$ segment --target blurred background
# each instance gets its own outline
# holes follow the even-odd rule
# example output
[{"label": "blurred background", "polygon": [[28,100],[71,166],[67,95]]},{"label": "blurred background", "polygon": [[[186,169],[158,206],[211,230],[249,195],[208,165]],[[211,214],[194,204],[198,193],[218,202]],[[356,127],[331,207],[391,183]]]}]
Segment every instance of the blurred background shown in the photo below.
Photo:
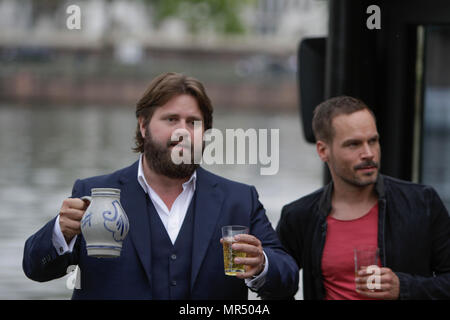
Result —
[{"label": "blurred background", "polygon": [[[75,1],[49,0],[0,0],[0,299],[69,299],[72,292],[66,288],[67,277],[45,283],[37,283],[25,278],[21,265],[25,240],[51,219],[57,215],[63,199],[70,196],[74,179],[108,173],[133,163],[139,156],[132,151],[136,120],[134,114],[135,105],[154,76],[167,71],[181,72],[197,78],[204,83],[214,105],[214,127],[221,129],[249,128],[280,129],[280,165],[278,173],[272,176],[260,176],[260,165],[226,165],[204,166],[209,170],[232,179],[256,186],[269,218],[275,228],[279,219],[282,206],[320,187],[322,183],[322,164],[316,155],[314,145],[304,141],[299,115],[297,81],[297,50],[301,38],[327,36],[328,0],[97,0]],[[77,5],[81,11],[80,29],[68,30],[67,21],[71,14],[66,12],[69,5]],[[300,289],[297,298],[302,298]]]}]

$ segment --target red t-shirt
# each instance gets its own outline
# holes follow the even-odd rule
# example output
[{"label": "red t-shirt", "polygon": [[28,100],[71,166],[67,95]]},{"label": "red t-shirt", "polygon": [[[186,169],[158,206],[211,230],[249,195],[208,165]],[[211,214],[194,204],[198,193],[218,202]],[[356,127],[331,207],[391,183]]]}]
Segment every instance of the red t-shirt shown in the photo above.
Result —
[{"label": "red t-shirt", "polygon": [[377,247],[378,227],[378,202],[368,213],[358,219],[346,221],[327,216],[327,234],[322,259],[322,273],[324,281],[324,286],[326,290],[326,300],[355,300],[353,299],[362,300],[368,299],[356,293],[355,278],[354,255],[354,247],[362,245],[367,246],[373,246]]}]

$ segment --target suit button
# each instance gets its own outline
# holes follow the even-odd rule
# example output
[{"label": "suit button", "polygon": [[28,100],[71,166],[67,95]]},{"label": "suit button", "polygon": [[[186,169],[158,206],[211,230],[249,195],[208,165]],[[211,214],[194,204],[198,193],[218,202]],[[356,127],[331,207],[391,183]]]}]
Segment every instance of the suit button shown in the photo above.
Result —
[{"label": "suit button", "polygon": [[172,280],[171,283],[172,286],[176,286],[177,284],[178,283],[174,280]]},{"label": "suit button", "polygon": [[176,260],[177,258],[176,254],[172,254],[171,257],[172,260]]}]

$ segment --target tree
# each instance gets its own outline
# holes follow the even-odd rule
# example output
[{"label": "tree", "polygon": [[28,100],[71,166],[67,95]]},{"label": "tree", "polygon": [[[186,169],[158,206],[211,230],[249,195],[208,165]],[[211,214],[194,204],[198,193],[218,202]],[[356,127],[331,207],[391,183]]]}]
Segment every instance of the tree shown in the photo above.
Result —
[{"label": "tree", "polygon": [[253,0],[145,0],[151,7],[152,13],[156,26],[160,25],[164,20],[170,17],[177,17],[183,20],[186,24],[190,32],[196,33],[205,28],[213,28],[217,33],[226,34],[239,34],[245,32],[245,28],[241,20],[240,13],[243,7],[255,1]]}]

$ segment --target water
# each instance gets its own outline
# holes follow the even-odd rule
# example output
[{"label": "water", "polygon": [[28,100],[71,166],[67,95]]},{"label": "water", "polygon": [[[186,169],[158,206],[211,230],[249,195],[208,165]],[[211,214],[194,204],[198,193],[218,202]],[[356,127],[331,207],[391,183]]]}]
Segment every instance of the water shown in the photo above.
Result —
[{"label": "water", "polygon": [[[108,173],[131,164],[139,157],[131,151],[136,123],[133,108],[102,108],[93,106],[75,107],[62,107],[18,106],[2,105],[0,109],[0,236],[0,299],[69,299],[72,292],[66,288],[67,277],[44,283],[38,283],[26,278],[22,270],[23,247],[27,238],[58,214],[63,199],[70,196],[75,179]],[[261,200],[274,227],[278,222],[282,206],[320,187],[321,183],[322,164],[316,154],[314,145],[306,144],[301,133],[299,117],[297,113],[272,114],[256,112],[227,111],[218,109],[214,115],[214,126],[219,129],[232,128],[280,128],[280,171],[274,176],[260,176],[260,165],[223,165],[205,166],[205,168],[228,178],[253,185],[257,188]]]}]

